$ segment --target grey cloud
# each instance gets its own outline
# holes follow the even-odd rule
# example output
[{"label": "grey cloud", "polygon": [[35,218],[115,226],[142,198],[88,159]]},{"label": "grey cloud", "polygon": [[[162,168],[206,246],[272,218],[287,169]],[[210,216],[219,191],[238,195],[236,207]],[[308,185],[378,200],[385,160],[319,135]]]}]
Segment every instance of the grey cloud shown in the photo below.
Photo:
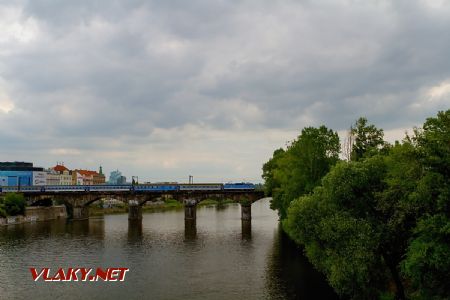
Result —
[{"label": "grey cloud", "polygon": [[[0,137],[8,152],[23,148],[27,141],[40,151],[57,148],[80,149],[84,151],[136,151],[139,145],[152,148],[150,142],[157,143],[154,130],[183,128],[189,126],[231,133],[245,131],[260,132],[262,142],[266,130],[299,130],[304,126],[325,124],[337,130],[348,128],[357,117],[364,115],[380,127],[387,129],[402,128],[421,124],[425,118],[449,107],[450,94],[430,102],[426,93],[430,88],[450,79],[450,62],[448,58],[450,22],[450,5],[435,9],[423,1],[184,1],[11,1],[22,11],[21,22],[30,18],[36,21],[38,32],[35,38],[26,43],[0,44],[10,48],[0,56],[0,82],[16,108],[8,114],[0,112]],[[182,148],[190,142],[180,137]],[[205,137],[204,147],[211,147]]]}]

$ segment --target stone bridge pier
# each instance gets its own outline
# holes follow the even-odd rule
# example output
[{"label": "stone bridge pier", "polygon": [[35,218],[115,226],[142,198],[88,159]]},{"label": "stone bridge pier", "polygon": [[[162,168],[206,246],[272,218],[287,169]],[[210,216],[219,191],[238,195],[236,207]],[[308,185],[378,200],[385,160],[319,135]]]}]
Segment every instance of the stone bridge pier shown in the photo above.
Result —
[{"label": "stone bridge pier", "polygon": [[241,220],[244,221],[251,221],[251,203],[241,203]]},{"label": "stone bridge pier", "polygon": [[128,214],[128,219],[131,221],[141,221],[142,219],[142,205],[140,205],[139,201],[135,200],[129,200],[128,203],[128,207],[129,211]]},{"label": "stone bridge pier", "polygon": [[74,220],[84,220],[89,218],[89,206],[96,201],[104,198],[113,196],[116,199],[128,204],[129,211],[128,218],[131,221],[142,221],[142,206],[148,201],[154,201],[162,197],[170,194],[172,198],[184,203],[185,211],[185,225],[191,232],[195,232],[196,222],[196,212],[197,204],[203,200],[208,199],[232,199],[241,204],[241,219],[243,223],[243,231],[251,233],[251,204],[264,196],[262,192],[244,192],[228,191],[212,192],[198,191],[180,192],[176,192],[158,193],[110,192],[85,192],[75,193],[71,192],[63,193],[26,193],[27,205],[43,205],[40,203],[64,203],[70,216]]},{"label": "stone bridge pier", "polygon": [[197,200],[193,199],[186,199],[185,201],[184,199],[185,213],[185,220],[196,220],[196,209],[198,202]]},{"label": "stone bridge pier", "polygon": [[89,219],[89,210],[88,206],[74,206],[72,209],[72,216],[73,220],[84,220]]}]

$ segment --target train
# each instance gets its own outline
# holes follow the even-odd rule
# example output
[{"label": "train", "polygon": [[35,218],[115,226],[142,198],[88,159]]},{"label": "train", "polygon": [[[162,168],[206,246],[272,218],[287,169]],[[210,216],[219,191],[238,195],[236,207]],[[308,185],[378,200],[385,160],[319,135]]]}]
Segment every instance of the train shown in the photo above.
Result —
[{"label": "train", "polygon": [[255,185],[251,183],[246,183],[242,182],[240,183],[216,183],[180,184],[176,183],[170,184],[151,184],[153,183],[130,185],[132,184],[118,185],[56,185],[34,186],[0,186],[0,193],[15,192],[36,193],[53,192],[51,193],[66,192],[118,192],[122,191],[143,192],[163,192],[186,191],[255,191]]}]

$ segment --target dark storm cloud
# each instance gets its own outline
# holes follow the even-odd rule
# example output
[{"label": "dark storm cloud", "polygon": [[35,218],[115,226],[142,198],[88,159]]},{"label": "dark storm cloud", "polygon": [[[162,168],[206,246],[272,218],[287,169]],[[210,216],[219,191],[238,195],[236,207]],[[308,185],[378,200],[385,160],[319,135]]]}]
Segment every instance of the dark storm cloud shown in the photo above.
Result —
[{"label": "dark storm cloud", "polygon": [[[366,116],[378,126],[390,130],[420,125],[425,118],[449,107],[450,91],[445,85],[450,82],[450,62],[448,58],[450,22],[450,4],[445,1],[195,1],[70,1],[18,0],[0,4],[0,28],[4,34],[0,39],[0,104],[5,106],[0,112],[0,138],[4,149],[11,153],[22,148],[26,141],[36,149],[71,155],[78,152],[98,150],[100,156],[118,152],[151,153],[156,149],[185,148],[195,138],[203,139],[198,149],[214,149],[209,140],[219,132],[224,132],[226,137],[234,140],[236,133],[261,136],[253,143],[265,143],[265,134],[270,130],[297,132],[304,126],[325,124],[337,130],[348,128],[358,116]],[[198,138],[196,131],[210,132]],[[173,166],[175,160],[167,161],[167,166]],[[434,88],[443,91],[430,93]]]}]

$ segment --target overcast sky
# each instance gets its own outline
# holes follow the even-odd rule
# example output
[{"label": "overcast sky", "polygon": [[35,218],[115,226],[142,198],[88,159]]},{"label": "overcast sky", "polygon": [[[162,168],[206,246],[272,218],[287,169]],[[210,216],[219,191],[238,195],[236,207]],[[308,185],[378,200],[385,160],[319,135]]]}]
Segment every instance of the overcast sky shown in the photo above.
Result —
[{"label": "overcast sky", "polygon": [[261,181],[261,167],[278,147],[295,138],[303,127],[325,125],[343,133],[359,116],[366,116],[370,122],[385,130],[387,140],[402,139],[405,130],[422,124],[426,118],[450,107],[450,2],[443,0],[404,1],[272,0],[236,1],[192,0],[188,1],[90,0],[64,1],[38,0],[0,0],[0,161],[33,161],[35,165],[49,167],[62,160],[69,168],[97,168],[101,164],[107,173],[117,168],[129,177],[134,174],[142,181],[187,181],[189,173],[198,181]]}]

